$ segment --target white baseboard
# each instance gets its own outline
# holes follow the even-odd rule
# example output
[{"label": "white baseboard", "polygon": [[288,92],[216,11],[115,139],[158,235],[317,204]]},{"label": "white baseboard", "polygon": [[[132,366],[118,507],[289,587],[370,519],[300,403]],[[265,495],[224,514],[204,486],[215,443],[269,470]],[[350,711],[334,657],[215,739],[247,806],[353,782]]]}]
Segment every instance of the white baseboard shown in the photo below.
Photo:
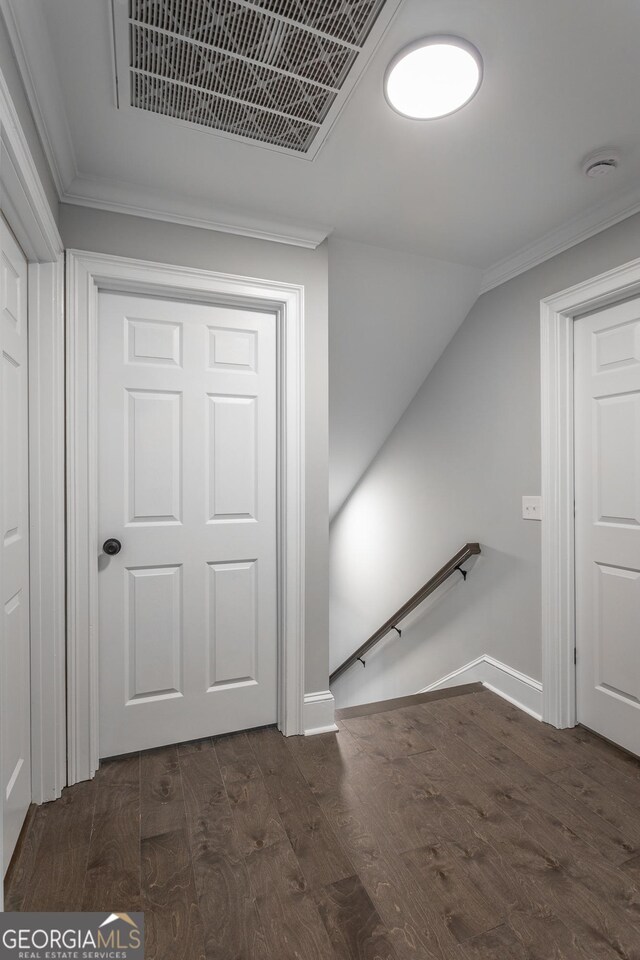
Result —
[{"label": "white baseboard", "polygon": [[304,709],[303,713],[304,729],[304,735],[309,736],[329,732],[334,732],[338,730],[334,720],[335,708],[335,699],[330,690],[308,693],[304,695]]},{"label": "white baseboard", "polygon": [[485,687],[513,704],[538,720],[542,720],[542,684],[488,655],[483,655],[419,691],[421,693],[455,686],[468,683],[481,682]]}]

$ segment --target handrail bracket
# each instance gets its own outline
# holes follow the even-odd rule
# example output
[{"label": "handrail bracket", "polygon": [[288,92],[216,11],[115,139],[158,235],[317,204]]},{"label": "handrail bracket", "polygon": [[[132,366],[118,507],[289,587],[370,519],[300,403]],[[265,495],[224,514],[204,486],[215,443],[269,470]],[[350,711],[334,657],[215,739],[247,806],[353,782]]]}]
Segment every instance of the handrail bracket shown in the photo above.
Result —
[{"label": "handrail bracket", "polygon": [[329,680],[331,684],[358,660],[365,666],[364,655],[393,629],[402,638],[402,631],[398,625],[406,617],[451,576],[456,571],[460,572],[465,582],[469,571],[463,569],[462,565],[473,556],[482,553],[479,543],[467,543],[460,551],[425,584],[416,593],[363,644],[332,673]]}]

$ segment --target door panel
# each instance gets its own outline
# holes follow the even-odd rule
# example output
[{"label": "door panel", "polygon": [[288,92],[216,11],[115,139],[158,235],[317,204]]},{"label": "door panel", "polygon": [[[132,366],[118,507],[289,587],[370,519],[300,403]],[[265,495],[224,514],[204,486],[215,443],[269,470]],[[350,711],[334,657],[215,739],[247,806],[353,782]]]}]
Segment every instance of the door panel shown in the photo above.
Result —
[{"label": "door panel", "polygon": [[0,216],[0,395],[1,399],[0,428],[1,489],[0,498],[0,584],[2,592],[2,614],[1,635],[3,644],[2,711],[0,726],[2,738],[3,844],[3,872],[7,868],[31,800],[29,587],[28,412],[27,261],[5,222]]},{"label": "door panel", "polygon": [[640,301],[636,300],[617,305],[575,322],[576,584],[577,674],[578,721],[640,755]]},{"label": "door panel", "polygon": [[129,363],[133,364],[138,363],[144,364],[151,363],[157,365],[182,366],[182,329],[180,324],[164,321],[139,318],[127,318],[126,339],[126,353]]},{"label": "door panel", "polygon": [[597,467],[597,514],[599,522],[637,526],[640,522],[640,467],[638,438],[640,429],[640,393],[628,393],[624,395],[595,398],[596,434],[594,438]]},{"label": "door panel", "polygon": [[[257,683],[258,642],[259,632],[257,602],[257,559],[245,562],[214,564],[209,564],[209,594],[210,688],[223,685]],[[240,645],[233,642],[237,631],[246,641]]]},{"label": "door panel", "polygon": [[[597,681],[600,686],[621,696],[629,696],[640,702],[640,656],[638,648],[638,628],[640,624],[640,571],[596,564],[596,582],[594,586],[594,602],[596,617],[594,628],[596,643]],[[610,636],[612,623],[616,626],[614,655],[612,656]]]},{"label": "door panel", "polygon": [[128,703],[145,698],[164,698],[182,695],[183,633],[182,600],[182,568],[177,565],[145,568],[127,569],[126,636],[125,642],[128,665],[129,687]]},{"label": "door panel", "polygon": [[99,488],[100,542],[112,536],[123,542],[119,555],[100,558],[100,752],[103,757],[277,721],[276,542],[276,324],[274,314],[169,300],[103,293],[99,305]]},{"label": "door panel", "polygon": [[209,396],[209,447],[208,451],[209,497],[209,521],[256,520],[256,453],[257,397]]},{"label": "door panel", "polygon": [[128,523],[177,523],[181,522],[182,450],[182,395],[176,392],[140,391],[127,391],[127,437],[126,441],[128,454],[126,466],[128,481]]}]

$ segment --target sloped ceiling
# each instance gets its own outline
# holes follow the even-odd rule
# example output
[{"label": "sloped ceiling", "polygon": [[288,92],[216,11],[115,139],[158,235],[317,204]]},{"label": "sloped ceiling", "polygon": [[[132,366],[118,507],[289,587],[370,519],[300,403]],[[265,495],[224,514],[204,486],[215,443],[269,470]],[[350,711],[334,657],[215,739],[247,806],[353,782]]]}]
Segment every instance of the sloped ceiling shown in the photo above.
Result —
[{"label": "sloped ceiling", "polygon": [[330,514],[335,515],[380,448],[477,298],[482,271],[452,263],[402,254],[391,250],[329,238],[329,252]]}]

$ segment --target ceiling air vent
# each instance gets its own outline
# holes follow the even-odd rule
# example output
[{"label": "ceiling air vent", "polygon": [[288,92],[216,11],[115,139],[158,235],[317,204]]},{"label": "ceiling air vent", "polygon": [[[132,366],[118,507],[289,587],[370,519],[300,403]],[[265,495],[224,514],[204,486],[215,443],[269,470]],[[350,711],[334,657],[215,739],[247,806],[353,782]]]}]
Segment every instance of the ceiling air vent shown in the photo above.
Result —
[{"label": "ceiling air vent", "polygon": [[113,0],[118,106],[125,109],[133,108],[181,121],[226,137],[237,138],[313,159],[402,0]]}]

